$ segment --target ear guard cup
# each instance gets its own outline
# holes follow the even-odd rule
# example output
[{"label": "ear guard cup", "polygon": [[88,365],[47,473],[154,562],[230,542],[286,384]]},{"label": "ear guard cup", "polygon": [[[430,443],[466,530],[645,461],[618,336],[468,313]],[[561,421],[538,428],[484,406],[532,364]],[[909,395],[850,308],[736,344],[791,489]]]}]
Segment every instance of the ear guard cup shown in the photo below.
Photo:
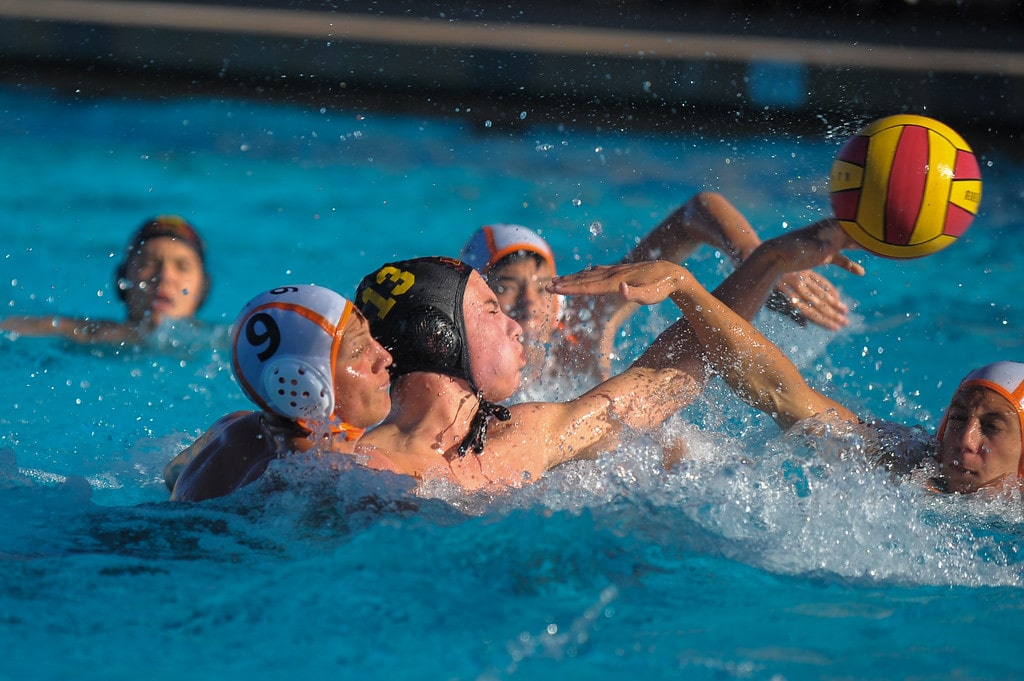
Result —
[{"label": "ear guard cup", "polygon": [[267,401],[275,411],[291,418],[299,418],[315,420],[329,420],[334,410],[334,386],[313,366],[295,357],[283,356],[266,364],[262,377]]}]

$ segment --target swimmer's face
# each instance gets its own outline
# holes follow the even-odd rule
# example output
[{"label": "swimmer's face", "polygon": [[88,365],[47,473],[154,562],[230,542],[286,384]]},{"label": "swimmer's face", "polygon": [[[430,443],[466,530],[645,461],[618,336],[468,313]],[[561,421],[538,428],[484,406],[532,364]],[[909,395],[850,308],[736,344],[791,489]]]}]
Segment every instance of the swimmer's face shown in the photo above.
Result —
[{"label": "swimmer's face", "polygon": [[193,317],[201,304],[206,283],[206,275],[201,261],[195,250],[185,242],[169,237],[155,237],[145,241],[137,251],[130,256],[125,264],[125,277],[129,283],[125,296],[131,321],[140,321],[148,315],[154,323],[158,324],[164,319],[176,319]]},{"label": "swimmer's face", "polygon": [[368,428],[382,421],[390,413],[391,404],[389,375],[387,369],[392,363],[392,356],[370,334],[368,323],[358,310],[354,310],[345,328],[335,364],[335,384],[336,411],[344,421],[358,428]]},{"label": "swimmer's face", "polygon": [[519,257],[508,257],[497,264],[488,272],[487,283],[495,293],[503,311],[518,322],[523,327],[523,338],[526,345],[537,344],[542,345],[550,343],[557,322],[558,304],[556,296],[545,289],[555,275],[550,263],[530,254]]},{"label": "swimmer's face", "polygon": [[1021,424],[1016,410],[1010,402],[993,390],[980,386],[965,386],[957,391],[949,406],[945,431],[939,447],[939,458],[940,471],[949,492],[971,493],[986,487],[1001,485],[1006,480],[1016,478],[1022,449]]},{"label": "swimmer's face", "polygon": [[486,399],[496,401],[507,399],[518,388],[522,370],[526,362],[523,345],[520,339],[523,333],[522,326],[504,312],[495,294],[479,274],[474,271],[469,279],[465,293],[463,310],[466,327],[471,367],[476,384],[483,392]]}]

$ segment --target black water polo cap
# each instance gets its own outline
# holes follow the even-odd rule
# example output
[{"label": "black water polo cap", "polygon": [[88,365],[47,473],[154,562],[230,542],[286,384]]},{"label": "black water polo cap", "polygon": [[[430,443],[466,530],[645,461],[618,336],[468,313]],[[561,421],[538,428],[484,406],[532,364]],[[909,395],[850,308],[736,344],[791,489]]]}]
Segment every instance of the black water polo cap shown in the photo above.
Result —
[{"label": "black water polo cap", "polygon": [[390,369],[395,377],[418,371],[433,372],[464,379],[475,385],[472,374],[463,310],[464,293],[473,269],[459,260],[445,257],[425,257],[387,263],[364,277],[356,290],[355,303],[368,321],[372,335],[389,351],[394,361]]}]

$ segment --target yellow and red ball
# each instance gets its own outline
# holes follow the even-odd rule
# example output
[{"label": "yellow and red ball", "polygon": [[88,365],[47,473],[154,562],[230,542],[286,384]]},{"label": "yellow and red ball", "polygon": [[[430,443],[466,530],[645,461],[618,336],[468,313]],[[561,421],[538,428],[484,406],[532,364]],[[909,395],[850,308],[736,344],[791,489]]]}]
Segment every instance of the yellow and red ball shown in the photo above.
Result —
[{"label": "yellow and red ball", "polygon": [[834,215],[851,238],[868,251],[889,258],[914,258],[929,255],[949,246],[964,234],[978,212],[982,187],[979,164],[970,146],[949,126],[925,116],[905,114],[886,117],[872,122],[847,141],[836,156],[831,172],[830,199]]}]

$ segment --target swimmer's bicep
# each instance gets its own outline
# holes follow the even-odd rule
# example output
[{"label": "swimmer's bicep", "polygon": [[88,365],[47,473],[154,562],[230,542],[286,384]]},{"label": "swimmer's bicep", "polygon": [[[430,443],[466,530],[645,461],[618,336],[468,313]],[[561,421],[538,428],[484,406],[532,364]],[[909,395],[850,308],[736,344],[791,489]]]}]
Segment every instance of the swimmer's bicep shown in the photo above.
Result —
[{"label": "swimmer's bicep", "polygon": [[534,441],[534,448],[540,459],[538,463],[544,471],[570,461],[595,458],[601,447],[617,434],[621,428],[621,424],[611,417],[608,400],[584,396],[566,403],[539,403],[522,405],[516,418],[521,419],[520,432],[527,433]]}]

